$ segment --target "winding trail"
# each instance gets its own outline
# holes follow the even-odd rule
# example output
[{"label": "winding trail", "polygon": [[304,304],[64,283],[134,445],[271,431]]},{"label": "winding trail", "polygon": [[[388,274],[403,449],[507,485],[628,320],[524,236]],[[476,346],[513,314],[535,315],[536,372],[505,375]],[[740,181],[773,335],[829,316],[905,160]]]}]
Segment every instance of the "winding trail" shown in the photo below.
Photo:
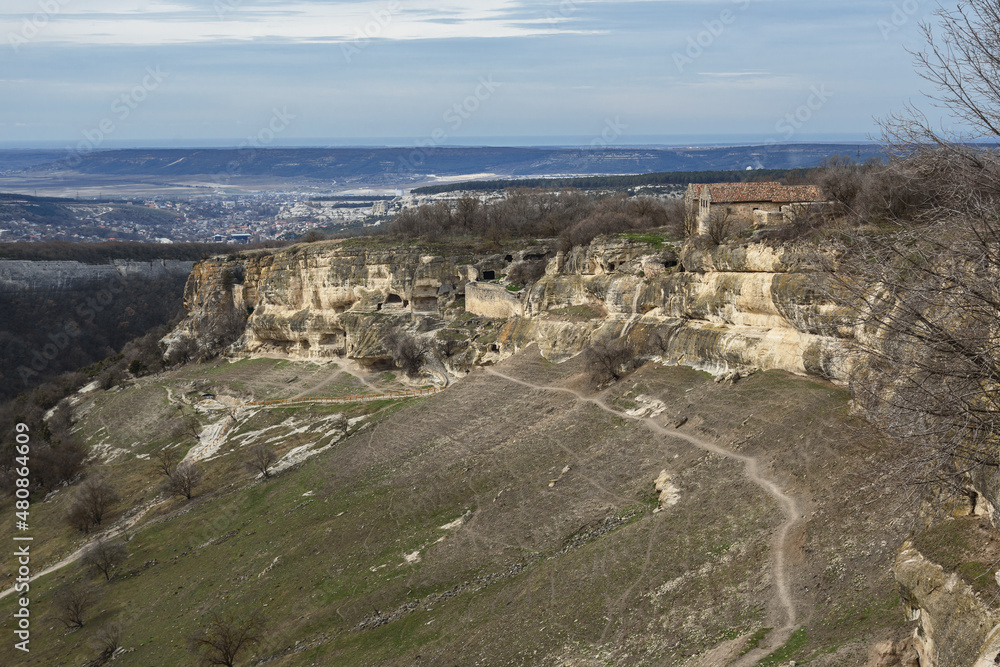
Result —
[{"label": "winding trail", "polygon": [[482,367],[486,373],[535,390],[570,394],[582,402],[590,403],[607,412],[623,418],[642,423],[654,433],[682,440],[700,449],[744,464],[746,477],[777,501],[786,519],[779,527],[772,540],[772,576],[775,583],[776,601],[785,614],[784,625],[768,634],[767,646],[754,649],[731,664],[731,667],[742,667],[754,664],[777,648],[785,644],[796,629],[796,604],[790,592],[790,579],[785,566],[789,548],[787,544],[789,533],[801,518],[796,499],[782,491],[775,481],[763,475],[759,458],[735,452],[687,433],[663,426],[650,417],[633,416],[615,409],[599,399],[568,388],[542,385],[512,377],[491,367]]},{"label": "winding trail", "polygon": [[[119,535],[137,525],[142,518],[152,509],[166,502],[165,497],[147,503],[137,512],[105,531],[88,537],[85,542],[69,555],[56,563],[30,575],[29,582],[47,575],[79,560],[90,546],[99,540],[111,538]],[[0,592],[0,599],[14,593],[14,585]]]}]

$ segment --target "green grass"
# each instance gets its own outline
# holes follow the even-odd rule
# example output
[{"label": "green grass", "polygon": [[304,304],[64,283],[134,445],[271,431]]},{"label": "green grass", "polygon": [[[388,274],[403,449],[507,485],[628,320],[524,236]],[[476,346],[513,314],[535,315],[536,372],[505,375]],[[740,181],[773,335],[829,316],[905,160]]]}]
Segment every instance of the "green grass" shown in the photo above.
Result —
[{"label": "green grass", "polygon": [[763,627],[754,632],[749,639],[746,645],[739,655],[742,656],[759,647],[762,640],[774,629],[770,627]]},{"label": "green grass", "polygon": [[757,663],[758,667],[775,667],[797,656],[807,644],[809,640],[806,628],[802,627],[794,631],[788,641],[781,647],[762,660]]}]

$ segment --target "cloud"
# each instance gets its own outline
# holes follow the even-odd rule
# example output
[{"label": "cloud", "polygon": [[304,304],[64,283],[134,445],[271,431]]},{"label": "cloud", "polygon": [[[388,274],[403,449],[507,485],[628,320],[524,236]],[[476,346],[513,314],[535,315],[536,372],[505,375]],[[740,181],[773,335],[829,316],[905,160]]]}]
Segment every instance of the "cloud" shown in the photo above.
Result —
[{"label": "cloud", "polygon": [[[193,5],[152,0],[126,6],[104,0],[52,0],[59,5],[59,11],[49,14],[34,40],[40,42],[86,45],[152,46],[156,45],[256,40],[267,39],[305,43],[351,41],[360,37],[396,40],[501,38],[548,35],[579,32],[565,25],[568,19],[558,7],[547,16],[515,0],[476,0],[441,2],[430,0],[364,0],[357,2],[320,2],[301,0],[285,3],[255,2],[248,0],[213,0],[212,4]],[[38,14],[38,6],[27,5],[20,14],[12,8],[0,14],[0,34],[16,33],[24,21]]]}]

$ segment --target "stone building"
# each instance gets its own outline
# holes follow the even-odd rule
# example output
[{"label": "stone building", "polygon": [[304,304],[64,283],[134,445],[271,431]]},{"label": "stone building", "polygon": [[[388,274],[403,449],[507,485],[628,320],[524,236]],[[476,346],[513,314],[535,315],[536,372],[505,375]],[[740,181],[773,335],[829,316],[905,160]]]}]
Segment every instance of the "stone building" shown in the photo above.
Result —
[{"label": "stone building", "polygon": [[689,184],[685,196],[685,212],[697,221],[697,233],[702,234],[708,233],[711,220],[715,217],[726,219],[732,231],[752,226],[759,227],[783,222],[802,209],[825,201],[819,187],[811,185],[788,186],[775,182],[750,182],[740,183]]}]

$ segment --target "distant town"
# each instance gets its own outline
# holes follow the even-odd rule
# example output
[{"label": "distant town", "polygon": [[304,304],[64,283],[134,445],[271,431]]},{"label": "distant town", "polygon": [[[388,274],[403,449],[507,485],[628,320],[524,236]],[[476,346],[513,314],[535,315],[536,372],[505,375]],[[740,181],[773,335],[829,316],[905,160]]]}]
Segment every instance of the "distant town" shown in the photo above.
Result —
[{"label": "distant town", "polygon": [[[315,228],[336,231],[378,226],[402,209],[442,199],[454,199],[458,194],[410,195],[398,191],[391,195],[362,195],[318,196],[287,192],[275,192],[206,196],[185,199],[160,196],[145,199],[99,200],[42,198],[8,195],[0,201],[0,241],[56,241],[96,242],[110,240],[170,243],[183,242],[249,243],[297,238]],[[478,198],[491,196],[476,192]]]}]

